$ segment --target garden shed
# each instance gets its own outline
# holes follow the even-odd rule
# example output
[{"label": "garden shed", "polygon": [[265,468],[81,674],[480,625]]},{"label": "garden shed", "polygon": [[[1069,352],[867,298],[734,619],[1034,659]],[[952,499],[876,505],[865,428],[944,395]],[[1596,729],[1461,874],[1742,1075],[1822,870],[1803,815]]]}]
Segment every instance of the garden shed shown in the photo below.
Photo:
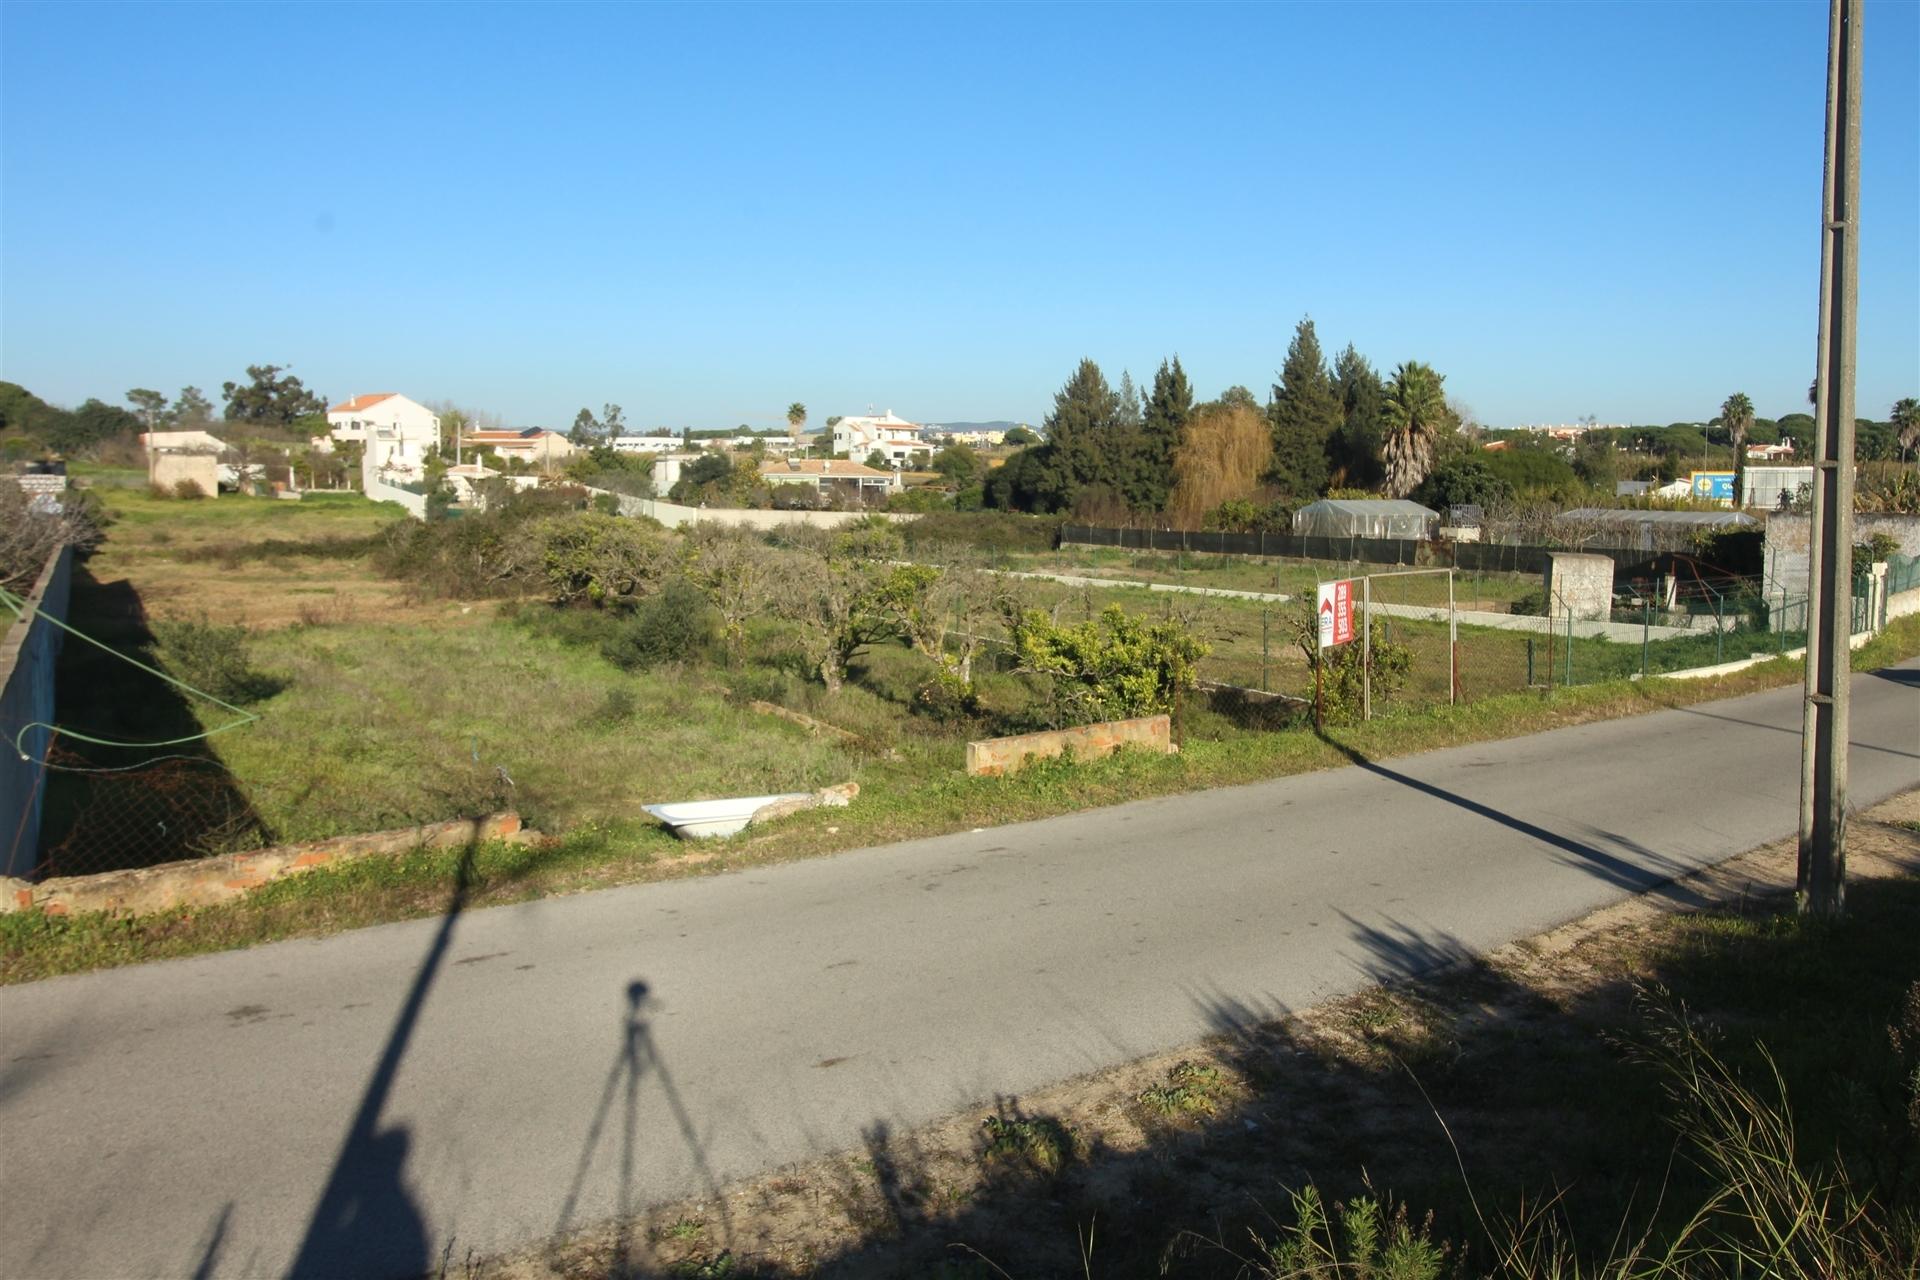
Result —
[{"label": "garden shed", "polygon": [[1293,531],[1296,535],[1312,537],[1427,540],[1439,518],[1437,512],[1410,500],[1400,499],[1321,499],[1301,508],[1293,515]]}]

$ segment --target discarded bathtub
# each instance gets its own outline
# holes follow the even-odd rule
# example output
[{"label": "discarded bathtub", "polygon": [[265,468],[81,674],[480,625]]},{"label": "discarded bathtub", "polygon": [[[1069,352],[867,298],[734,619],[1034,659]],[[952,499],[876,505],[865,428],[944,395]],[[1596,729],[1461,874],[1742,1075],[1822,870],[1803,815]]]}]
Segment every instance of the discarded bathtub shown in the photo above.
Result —
[{"label": "discarded bathtub", "polygon": [[819,806],[846,806],[858,792],[858,784],[847,783],[813,792],[788,793],[712,800],[644,805],[644,809],[683,839],[720,837],[737,833],[757,819],[763,821]]}]

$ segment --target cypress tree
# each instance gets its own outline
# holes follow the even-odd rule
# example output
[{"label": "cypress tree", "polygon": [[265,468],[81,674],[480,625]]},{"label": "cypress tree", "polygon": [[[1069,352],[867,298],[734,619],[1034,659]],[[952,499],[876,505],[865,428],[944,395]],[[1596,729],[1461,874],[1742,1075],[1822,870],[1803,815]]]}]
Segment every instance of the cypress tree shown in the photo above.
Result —
[{"label": "cypress tree", "polygon": [[1270,478],[1291,496],[1314,497],[1325,490],[1329,471],[1328,446],[1344,417],[1310,317],[1299,321],[1279,381],[1273,386],[1268,415],[1274,438],[1274,454]]},{"label": "cypress tree", "polygon": [[1173,456],[1193,409],[1192,388],[1177,356],[1163,361],[1156,374],[1144,408],[1138,450],[1129,485],[1122,491],[1135,510],[1165,510],[1173,482]]},{"label": "cypress tree", "polygon": [[1376,488],[1381,479],[1379,457],[1382,438],[1380,419],[1385,393],[1384,382],[1368,360],[1350,343],[1334,362],[1334,387],[1342,410],[1342,424],[1331,452],[1334,468],[1341,472],[1341,483],[1347,487]]}]

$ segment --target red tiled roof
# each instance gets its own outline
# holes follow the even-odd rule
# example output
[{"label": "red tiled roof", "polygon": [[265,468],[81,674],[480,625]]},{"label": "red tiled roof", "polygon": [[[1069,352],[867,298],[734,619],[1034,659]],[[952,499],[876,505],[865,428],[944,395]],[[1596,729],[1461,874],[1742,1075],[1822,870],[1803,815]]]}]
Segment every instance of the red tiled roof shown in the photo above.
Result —
[{"label": "red tiled roof", "polygon": [[372,393],[355,397],[329,409],[328,413],[350,412],[359,412],[398,393]]}]

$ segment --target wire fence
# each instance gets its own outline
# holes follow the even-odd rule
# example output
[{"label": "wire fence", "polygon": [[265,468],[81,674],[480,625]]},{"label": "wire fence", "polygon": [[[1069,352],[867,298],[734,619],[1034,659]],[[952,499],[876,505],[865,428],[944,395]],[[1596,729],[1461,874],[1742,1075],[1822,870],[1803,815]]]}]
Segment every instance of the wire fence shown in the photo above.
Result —
[{"label": "wire fence", "polygon": [[97,873],[252,849],[265,843],[266,831],[257,813],[222,763],[211,755],[181,755],[131,767],[103,770],[95,759],[57,741],[49,748],[46,809],[39,862],[33,878]]}]

